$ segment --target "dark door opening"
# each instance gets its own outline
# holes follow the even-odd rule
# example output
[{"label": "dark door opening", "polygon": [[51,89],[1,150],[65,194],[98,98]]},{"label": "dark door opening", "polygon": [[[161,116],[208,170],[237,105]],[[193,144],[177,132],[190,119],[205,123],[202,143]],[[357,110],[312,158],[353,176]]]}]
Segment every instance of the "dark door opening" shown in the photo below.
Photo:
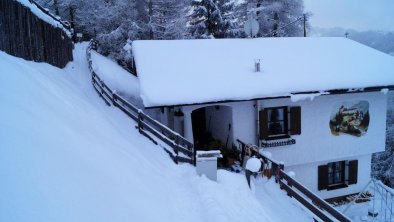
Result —
[{"label": "dark door opening", "polygon": [[231,107],[227,106],[209,106],[194,110],[192,113],[192,125],[195,148],[198,150],[227,149],[231,149],[232,147],[233,136],[232,129],[232,111]]},{"label": "dark door opening", "polygon": [[231,167],[238,158],[238,152],[236,147],[233,143],[232,110],[232,107],[228,106],[220,105],[214,105],[201,108],[194,110],[191,115],[195,150],[220,150],[223,156],[219,162],[219,166],[222,167],[227,168]]},{"label": "dark door opening", "polygon": [[194,141],[195,147],[202,147],[204,144],[206,140],[205,138],[204,140],[204,136],[206,133],[206,115],[205,108],[201,108],[192,112],[192,116],[191,114],[192,120],[192,126]]}]

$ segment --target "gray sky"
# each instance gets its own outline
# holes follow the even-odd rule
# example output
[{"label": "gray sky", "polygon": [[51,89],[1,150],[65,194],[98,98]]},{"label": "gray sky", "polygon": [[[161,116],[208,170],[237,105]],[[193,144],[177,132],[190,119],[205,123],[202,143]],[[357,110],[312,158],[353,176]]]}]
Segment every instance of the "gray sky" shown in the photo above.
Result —
[{"label": "gray sky", "polygon": [[390,31],[394,31],[394,0],[304,0],[305,10],[313,13],[313,16],[309,19],[312,26],[320,27],[324,28],[339,27],[353,29],[361,31],[369,30]]}]

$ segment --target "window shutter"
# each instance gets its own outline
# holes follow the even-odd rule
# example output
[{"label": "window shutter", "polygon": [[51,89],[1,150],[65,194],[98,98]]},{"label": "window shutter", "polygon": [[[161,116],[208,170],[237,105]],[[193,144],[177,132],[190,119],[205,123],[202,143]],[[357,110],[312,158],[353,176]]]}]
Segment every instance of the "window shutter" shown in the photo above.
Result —
[{"label": "window shutter", "polygon": [[349,161],[349,170],[348,175],[349,175],[348,179],[348,183],[349,185],[351,184],[355,184],[357,183],[358,171],[358,160],[351,160],[353,161]]},{"label": "window shutter", "polygon": [[318,166],[318,190],[322,190],[327,189],[328,185],[328,166],[326,165],[320,165],[322,166]]},{"label": "window shutter", "polygon": [[301,107],[297,106],[299,107],[291,107],[290,110],[290,135],[300,135],[301,133]]},{"label": "window shutter", "polygon": [[260,139],[264,139],[268,138],[268,113],[266,109],[259,111],[259,115],[260,129]]}]

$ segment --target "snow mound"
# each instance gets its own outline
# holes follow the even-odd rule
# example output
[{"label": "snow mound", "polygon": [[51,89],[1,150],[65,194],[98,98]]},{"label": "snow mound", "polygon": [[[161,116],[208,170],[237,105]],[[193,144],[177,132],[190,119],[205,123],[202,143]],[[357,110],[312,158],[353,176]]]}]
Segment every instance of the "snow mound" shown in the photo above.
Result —
[{"label": "snow mound", "polygon": [[[264,200],[257,199],[249,189],[244,176],[224,171],[218,171],[218,183],[213,182],[204,177],[199,177],[191,165],[175,165],[164,151],[139,134],[134,127],[135,123],[118,109],[106,106],[93,89],[85,55],[86,43],[75,45],[74,55],[75,61],[68,64],[65,69],[59,69],[44,63],[29,62],[0,52],[0,100],[1,104],[0,115],[0,221],[136,221],[289,221],[295,218],[304,221],[309,219],[297,205],[285,210],[294,213],[289,217],[283,216],[282,212],[274,210],[274,201],[286,202],[290,200],[284,193],[274,197],[264,196]],[[279,192],[277,187],[271,186]]]},{"label": "snow mound", "polygon": [[252,172],[258,172],[260,170],[261,166],[261,161],[257,158],[249,158],[246,164],[246,169]]},{"label": "snow mound", "polygon": [[130,73],[119,66],[113,61],[105,57],[93,50],[91,51],[92,67],[95,72],[112,90],[116,90],[118,94],[129,98],[133,98],[135,100],[140,100],[140,89],[139,82],[138,78]]}]

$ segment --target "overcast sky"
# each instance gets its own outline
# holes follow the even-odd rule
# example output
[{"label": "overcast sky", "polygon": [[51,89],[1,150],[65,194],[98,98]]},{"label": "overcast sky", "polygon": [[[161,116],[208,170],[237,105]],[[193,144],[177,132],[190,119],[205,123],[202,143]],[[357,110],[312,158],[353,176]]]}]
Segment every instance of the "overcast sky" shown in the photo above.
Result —
[{"label": "overcast sky", "polygon": [[361,31],[369,30],[390,31],[394,31],[394,0],[304,0],[305,10],[313,13],[313,15],[310,19],[311,26],[322,27],[322,28],[339,27],[353,29]]}]

